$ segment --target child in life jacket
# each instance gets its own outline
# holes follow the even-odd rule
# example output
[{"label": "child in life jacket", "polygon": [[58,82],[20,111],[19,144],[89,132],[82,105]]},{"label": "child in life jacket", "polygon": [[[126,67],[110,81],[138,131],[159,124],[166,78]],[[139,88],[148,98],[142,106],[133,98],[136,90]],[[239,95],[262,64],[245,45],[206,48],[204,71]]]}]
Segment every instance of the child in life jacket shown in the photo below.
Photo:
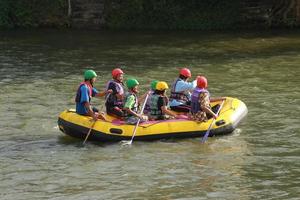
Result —
[{"label": "child in life jacket", "polygon": [[172,118],[178,118],[178,116],[173,112],[169,109],[169,100],[167,96],[166,95],[166,90],[169,88],[166,82],[162,81],[161,81],[156,84],[156,89],[151,97],[150,102],[150,114],[149,116],[151,120],[164,120]]},{"label": "child in life jacket", "polygon": [[153,80],[150,85],[150,89],[149,96],[146,103],[144,111],[144,114],[149,114],[150,112],[151,97],[155,92],[157,83],[160,81],[156,80]]},{"label": "child in life jacket", "polygon": [[139,102],[140,102],[145,98],[147,93],[139,98],[137,97],[138,91],[139,93],[138,88],[139,82],[135,79],[128,79],[126,82],[126,84],[128,88],[128,92],[126,96],[124,105],[125,117],[125,123],[135,125],[133,124],[137,124],[139,120],[142,122],[147,121],[147,116],[146,116],[141,113],[139,115],[138,110]]}]

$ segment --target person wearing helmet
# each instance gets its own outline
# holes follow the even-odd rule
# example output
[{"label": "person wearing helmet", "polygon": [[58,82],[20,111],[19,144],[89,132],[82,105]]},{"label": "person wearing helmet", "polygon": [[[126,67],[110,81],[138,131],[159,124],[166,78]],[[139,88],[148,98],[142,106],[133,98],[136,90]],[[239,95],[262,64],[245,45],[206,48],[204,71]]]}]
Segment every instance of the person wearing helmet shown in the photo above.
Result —
[{"label": "person wearing helmet", "polygon": [[170,102],[170,108],[175,111],[182,112],[189,112],[190,110],[191,91],[196,87],[196,79],[192,82],[188,82],[188,79],[191,78],[191,73],[189,69],[187,68],[182,68],[180,71],[179,76],[174,82],[172,85],[171,89]]},{"label": "person wearing helmet", "polygon": [[138,88],[139,82],[135,79],[128,79],[126,82],[126,84],[128,88],[128,94],[126,95],[124,107],[125,113],[125,122],[128,124],[136,124],[140,118],[141,122],[143,122],[147,120],[147,117],[142,114],[138,114],[138,108],[139,102],[140,102],[145,98],[146,94],[144,95],[139,99],[138,99],[137,95],[139,91],[138,92]]},{"label": "person wearing helmet", "polygon": [[144,114],[146,114],[150,113],[150,101],[151,97],[154,93],[156,89],[156,86],[159,81],[157,80],[153,80],[150,85],[150,89],[149,96],[146,103],[144,111]]},{"label": "person wearing helmet", "polygon": [[167,96],[166,95],[166,90],[169,88],[167,83],[163,81],[161,81],[156,84],[156,89],[154,93],[151,97],[150,102],[150,117],[148,117],[152,120],[163,120],[171,118],[171,117],[176,118],[177,118],[177,115],[170,110],[168,109],[169,105],[169,101]]},{"label": "person wearing helmet", "polygon": [[211,109],[210,102],[221,101],[227,99],[223,97],[217,98],[210,98],[210,95],[208,90],[207,89],[208,84],[207,81],[206,77],[202,76],[197,76],[197,86],[194,90],[191,97],[191,114],[190,118],[193,120],[200,122],[206,121],[210,118],[212,117],[216,119],[217,117],[218,116],[214,113],[219,109],[220,104],[216,106],[212,108]]},{"label": "person wearing helmet", "polygon": [[76,113],[83,115],[91,116],[95,121],[99,118],[104,119],[103,113],[99,113],[99,110],[96,108],[91,106],[90,102],[92,97],[101,97],[105,95],[107,93],[112,92],[110,91],[98,92],[93,86],[96,80],[97,75],[95,71],[93,70],[86,70],[84,73],[84,80],[79,86],[77,90],[75,101],[76,103]]},{"label": "person wearing helmet", "polygon": [[107,114],[112,115],[116,117],[120,118],[124,117],[123,104],[124,93],[123,80],[123,76],[124,72],[119,68],[116,68],[112,70],[112,77],[113,79],[109,81],[106,85],[106,90],[112,90],[112,93],[110,93],[107,95],[106,96],[106,103],[105,101],[106,110]]}]

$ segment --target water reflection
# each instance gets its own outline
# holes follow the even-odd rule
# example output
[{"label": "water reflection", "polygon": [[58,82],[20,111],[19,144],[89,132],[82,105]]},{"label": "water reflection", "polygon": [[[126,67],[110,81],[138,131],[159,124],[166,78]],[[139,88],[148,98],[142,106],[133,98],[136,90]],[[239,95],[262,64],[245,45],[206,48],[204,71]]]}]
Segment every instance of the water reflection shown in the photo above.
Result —
[{"label": "water reflection", "polygon": [[[22,32],[1,32],[0,48],[0,84],[1,88],[0,103],[0,159],[1,179],[0,188],[2,199],[181,199],[272,199],[297,199],[300,195],[298,189],[299,181],[295,178],[299,173],[299,116],[299,86],[300,38],[298,33],[197,33],[193,32],[171,33],[121,33],[66,31]],[[82,146],[82,141],[64,136],[57,128],[57,115],[65,109],[74,107],[74,95],[83,72],[87,67],[91,67],[100,74],[95,87],[101,89],[110,78],[110,70],[117,65],[125,65],[126,77],[133,76],[139,79],[142,92],[147,90],[151,81],[155,78],[171,83],[177,75],[179,67],[190,64],[193,75],[204,74],[208,77],[210,90],[213,96],[230,96],[239,98],[247,104],[249,112],[247,118],[232,135],[216,138],[209,138],[208,144],[202,145],[199,139],[175,140],[148,142],[136,142],[129,148],[125,148],[118,144],[98,144],[92,143]],[[103,109],[103,99],[92,101],[98,108]]]}]

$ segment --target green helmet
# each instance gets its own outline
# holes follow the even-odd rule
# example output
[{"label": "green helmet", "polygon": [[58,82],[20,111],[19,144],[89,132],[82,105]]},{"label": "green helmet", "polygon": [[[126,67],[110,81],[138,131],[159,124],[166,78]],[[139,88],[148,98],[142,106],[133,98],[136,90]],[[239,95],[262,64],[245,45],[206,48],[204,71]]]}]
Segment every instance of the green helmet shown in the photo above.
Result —
[{"label": "green helmet", "polygon": [[97,75],[95,71],[93,70],[86,70],[84,73],[84,78],[85,80],[89,80],[95,77],[97,77]]},{"label": "green helmet", "polygon": [[152,90],[156,90],[156,86],[159,81],[157,80],[153,80],[151,83],[151,88]]},{"label": "green helmet", "polygon": [[136,79],[128,79],[126,82],[126,84],[129,89],[135,87],[135,86],[140,84],[139,83]]}]

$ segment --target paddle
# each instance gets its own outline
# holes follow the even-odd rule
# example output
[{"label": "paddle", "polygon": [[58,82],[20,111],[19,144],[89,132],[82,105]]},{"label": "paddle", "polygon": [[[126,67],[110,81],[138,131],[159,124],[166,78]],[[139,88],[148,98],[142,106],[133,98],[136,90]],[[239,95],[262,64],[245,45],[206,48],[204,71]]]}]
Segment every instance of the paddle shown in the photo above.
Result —
[{"label": "paddle", "polygon": [[93,129],[94,126],[97,121],[98,120],[95,120],[89,130],[86,137],[85,138],[84,142],[83,140],[83,145],[84,145],[88,138],[90,134],[92,129]]},{"label": "paddle", "polygon": [[[209,128],[205,134],[201,141],[202,143],[206,143],[204,142],[206,141],[208,137],[213,124],[214,124],[215,120],[214,117],[213,119],[209,127]],[[218,110],[216,114],[218,116],[220,111],[222,108],[225,101],[226,100],[223,100],[221,105]]]},{"label": "paddle", "polygon": [[[135,136],[137,128],[140,122],[140,118],[139,118],[135,127],[133,133],[132,137],[130,141],[124,141],[122,142],[124,146],[125,145],[131,145]],[[148,99],[149,95],[149,93],[148,93],[145,98],[140,114],[143,114],[144,109]]]},{"label": "paddle", "polygon": [[[90,134],[92,129],[93,129],[94,126],[97,121],[96,119],[90,128],[84,141],[83,140],[83,145],[84,145],[88,138]],[[98,117],[103,120],[106,121],[106,120],[102,112],[100,112]],[[112,91],[111,89],[111,92],[109,92],[105,99],[105,103],[106,102]]]},{"label": "paddle", "polygon": [[84,141],[83,140],[83,145],[84,145],[88,138],[91,132],[91,131],[96,123],[99,119],[105,121],[107,121],[105,118],[103,113],[101,111],[98,116],[98,119],[95,121],[94,122],[90,128]]}]

